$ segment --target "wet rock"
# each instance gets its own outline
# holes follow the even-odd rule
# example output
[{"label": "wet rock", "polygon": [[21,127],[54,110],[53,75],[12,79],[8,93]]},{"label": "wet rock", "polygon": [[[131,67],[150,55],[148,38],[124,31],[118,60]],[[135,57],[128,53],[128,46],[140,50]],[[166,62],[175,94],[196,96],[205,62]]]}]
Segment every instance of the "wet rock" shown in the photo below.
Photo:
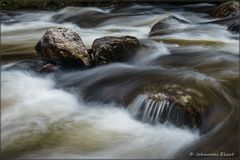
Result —
[{"label": "wet rock", "polygon": [[[190,88],[184,88],[178,85],[165,85],[162,87],[158,87],[154,86],[145,88],[144,94],[148,96],[148,100],[150,100],[153,107],[149,108],[147,112],[149,117],[148,119],[154,119],[158,122],[162,122],[163,123],[167,121],[171,122],[177,126],[187,126],[195,128],[199,128],[201,125],[203,117],[200,116],[207,112],[208,108],[208,103],[206,99],[202,93],[194,89]],[[154,103],[156,105],[154,108]]]},{"label": "wet rock", "polygon": [[63,23],[67,22],[69,23],[73,23],[83,28],[92,28],[98,26],[107,21],[117,18],[123,18],[127,16],[132,16],[143,15],[140,13],[128,13],[125,11],[126,12],[116,13],[109,13],[105,11],[98,9],[97,9],[90,7],[85,8],[81,7],[67,7],[63,9],[59,11],[60,12],[52,17],[52,21],[59,23]]},{"label": "wet rock", "polygon": [[222,18],[215,21],[209,22],[211,23],[215,23],[227,26],[228,30],[234,32],[239,32],[239,27],[240,29],[239,23],[240,11],[240,7],[239,2],[235,1],[230,1],[223,3],[210,13],[210,17],[211,16],[215,18]]},{"label": "wet rock", "polygon": [[214,11],[210,13],[210,16],[218,18],[222,18],[231,16],[235,16],[239,15],[240,11],[239,13],[239,2],[235,1],[229,1],[227,2],[226,2],[217,7]]},{"label": "wet rock", "polygon": [[34,72],[39,72],[42,67],[43,69],[43,66],[45,66],[49,64],[50,64],[49,61],[37,59],[32,59],[34,60],[26,60],[20,61],[16,63],[15,63],[9,67],[6,68],[6,70],[18,70],[27,71],[25,70],[29,71]]},{"label": "wet rock", "polygon": [[162,123],[169,122],[179,127],[187,126],[190,128],[199,128],[200,134],[204,134],[210,131],[221,123],[228,115],[231,111],[231,109],[227,107],[231,104],[229,102],[224,100],[225,97],[221,95],[218,95],[222,101],[218,103],[218,102],[210,98],[209,94],[202,90],[190,87],[184,87],[180,85],[174,84],[168,84],[160,86],[153,85],[145,88],[143,94],[147,96],[147,101],[144,105],[146,109],[142,110],[143,116],[145,116],[144,120],[150,120],[151,123],[153,118],[156,122]]},{"label": "wet rock", "polygon": [[[97,11],[92,10],[84,11],[87,9],[83,9],[82,8],[83,12],[79,12],[81,11],[81,8],[72,7],[68,7],[64,9],[63,9],[62,13],[56,15],[52,17],[52,21],[59,23],[69,22],[77,25],[84,28],[95,27],[100,24],[106,20],[110,18],[107,14]],[[72,12],[75,11],[75,13],[70,14],[68,14]],[[76,10],[77,9],[79,10]]]},{"label": "wet rock", "polygon": [[0,18],[1,22],[4,21],[9,20],[7,19],[11,19],[9,18],[11,17],[6,14],[8,13],[0,12]]},{"label": "wet rock", "polygon": [[35,49],[40,57],[41,56],[44,59],[49,60],[54,63],[66,65],[70,66],[74,66],[78,65],[83,66],[89,66],[90,64],[90,58],[88,54],[87,49],[84,45],[79,35],[75,32],[69,29],[63,28],[59,28],[57,29],[50,29],[44,34],[42,38],[37,44],[35,47]]},{"label": "wet rock", "polygon": [[229,26],[228,25],[228,30],[234,32],[240,32],[240,21],[239,20],[234,22]]},{"label": "wet rock", "polygon": [[38,69],[39,72],[44,72],[48,73],[53,72],[56,68],[53,64],[49,63]]},{"label": "wet rock", "polygon": [[197,13],[206,13],[208,14],[213,11],[213,8],[214,10],[216,6],[215,4],[207,3],[197,3],[195,4],[196,3],[189,5],[184,5],[180,7],[183,8],[185,10]]},{"label": "wet rock", "polygon": [[92,45],[92,54],[94,61],[96,65],[105,64],[110,62],[123,61],[129,59],[127,58],[131,58],[140,46],[140,42],[134,37],[128,36],[124,36],[122,37],[106,37],[95,39]]},{"label": "wet rock", "polygon": [[0,14],[0,20],[2,24],[13,24],[18,22],[20,21],[15,18],[15,17],[20,14],[20,13],[12,11],[11,12],[9,11],[10,12],[5,11],[1,11]]},{"label": "wet rock", "polygon": [[158,35],[174,32],[180,30],[182,29],[180,28],[185,28],[181,25],[191,24],[190,23],[182,19],[178,18],[174,16],[170,16],[168,17],[163,19],[158,22],[152,26],[151,30],[150,31],[149,36]]}]

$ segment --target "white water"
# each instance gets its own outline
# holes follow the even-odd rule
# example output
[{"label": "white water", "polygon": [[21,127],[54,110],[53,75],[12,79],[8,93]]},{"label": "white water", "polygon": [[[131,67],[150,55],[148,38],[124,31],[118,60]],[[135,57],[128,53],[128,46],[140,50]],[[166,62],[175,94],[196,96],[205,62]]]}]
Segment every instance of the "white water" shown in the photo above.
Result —
[{"label": "white water", "polygon": [[[25,71],[2,71],[1,86],[1,107],[2,115],[1,119],[2,145],[2,149],[15,153],[17,157],[22,158],[53,158],[57,159],[78,158],[140,158],[144,159],[157,158],[170,158],[180,149],[193,142],[199,138],[198,133],[164,124],[160,124],[152,126],[133,119],[134,113],[126,110],[114,104],[88,104],[78,99],[76,94],[67,92],[61,89],[54,88],[54,81],[51,76],[45,77],[38,77],[32,73]],[[108,13],[112,10],[104,10],[96,8],[82,8],[70,7],[59,11],[53,12],[25,13],[17,17],[21,21],[11,25],[1,24],[1,31],[2,45],[15,45],[14,48],[10,47],[3,50],[4,54],[11,54],[17,50],[17,53],[26,51],[21,48],[26,45],[33,51],[34,46],[48,28],[66,27],[72,29],[78,33],[87,47],[90,48],[94,39],[105,36],[122,36],[126,35],[135,36],[143,42],[148,41],[147,45],[152,51],[142,49],[135,58],[129,63],[143,67],[153,60],[163,55],[171,54],[167,47],[178,47],[178,45],[168,45],[164,43],[153,42],[148,38],[148,34],[153,24],[171,14],[175,15],[193,23],[198,22],[205,22],[207,19],[195,14],[186,12],[177,12],[149,15],[144,15],[125,17],[117,17],[106,21],[93,28],[83,28],[71,23],[61,23],[52,22],[51,19],[55,14],[66,14],[67,17],[77,13],[85,13],[89,11],[97,11],[103,13]],[[213,28],[209,30],[203,28],[192,32],[176,33],[162,36],[166,38],[197,39],[222,41],[227,44],[222,46],[192,46],[187,49],[195,50],[205,50],[210,49],[224,51],[234,54],[239,54],[238,45],[238,40],[231,39],[234,35],[226,30],[226,28],[219,25],[209,25],[205,28]],[[183,25],[182,28],[187,28],[192,26],[187,25]],[[134,6],[137,7],[144,8],[144,6]],[[133,103],[139,103],[138,99]],[[158,113],[161,113],[158,107]]]},{"label": "white water", "polygon": [[[203,18],[201,14],[197,15],[190,12],[175,11],[169,12],[165,11],[164,14],[157,14],[115,17],[104,21],[95,27],[91,28],[84,28],[80,27],[75,24],[71,23],[57,23],[52,21],[52,17],[59,14],[63,14],[62,18],[67,17],[74,15],[79,15],[93,11],[101,13],[109,13],[112,9],[102,9],[91,7],[87,8],[75,7],[68,7],[59,11],[49,12],[23,13],[21,15],[14,17],[21,22],[19,22],[11,25],[1,24],[1,29],[2,45],[9,44],[14,44],[19,45],[19,49],[23,45],[34,46],[48,28],[53,28],[64,27],[72,29],[78,33],[81,37],[85,45],[90,48],[93,41],[97,38],[108,36],[122,36],[127,35],[134,36],[141,40],[148,38],[148,35],[152,26],[160,20],[165,18],[170,15],[173,15],[181,18],[193,23],[199,23],[209,21],[209,19]],[[227,31],[225,27],[215,24],[209,24],[204,26],[203,26],[196,30],[192,31],[188,31],[181,33],[176,33],[162,36],[162,38],[177,38],[193,40],[215,40],[220,41],[225,43],[225,45],[217,47],[217,49],[220,50],[235,54],[239,54],[238,49],[239,44],[238,40],[234,40],[232,39],[235,35]],[[170,23],[172,29],[186,28],[190,28],[195,25],[180,24]],[[10,53],[11,49],[3,50],[4,54]],[[130,6],[129,10],[132,8]],[[215,49],[216,47],[211,47]]]},{"label": "white water", "polygon": [[[2,72],[1,91],[3,93],[1,99],[2,122],[1,126],[2,136],[2,148],[10,148],[31,146],[38,137],[42,134],[49,132],[44,141],[39,143],[44,143],[45,149],[39,149],[21,156],[27,158],[92,158],[169,158],[179,149],[199,138],[198,134],[186,130],[164,125],[153,126],[134,120],[126,110],[119,107],[114,106],[114,104],[105,105],[101,104],[86,104],[82,101],[78,102],[77,98],[74,95],[60,89],[55,89],[53,81],[50,76],[46,78],[40,78],[35,76],[28,72],[15,71]],[[56,144],[52,146],[54,139]],[[58,141],[54,137],[60,138]]]}]

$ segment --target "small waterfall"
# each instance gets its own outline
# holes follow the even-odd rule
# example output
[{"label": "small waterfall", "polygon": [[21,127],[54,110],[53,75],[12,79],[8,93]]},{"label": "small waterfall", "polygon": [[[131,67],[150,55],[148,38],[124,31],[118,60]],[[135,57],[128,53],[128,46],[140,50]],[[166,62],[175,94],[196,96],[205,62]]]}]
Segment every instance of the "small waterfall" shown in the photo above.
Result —
[{"label": "small waterfall", "polygon": [[169,99],[169,97],[163,94],[157,94],[160,95],[160,98],[157,98],[149,97],[149,95],[140,94],[128,107],[130,113],[133,117],[144,122],[152,124],[167,123],[171,123],[177,126],[183,126],[196,127],[193,121],[194,117],[193,116],[191,120],[190,113],[182,109],[183,106],[180,105]]},{"label": "small waterfall", "polygon": [[99,159],[168,159],[181,148],[197,140],[199,136],[197,132],[190,132],[189,130],[166,125],[158,126],[146,125],[132,118],[126,110],[113,104],[93,103],[87,103],[77,98],[77,95],[59,88],[56,88],[53,76],[41,77],[28,71],[16,70],[10,71],[2,71],[1,92],[2,90],[1,103],[1,110],[2,114],[1,121],[1,137],[2,143],[1,148],[3,159]]}]

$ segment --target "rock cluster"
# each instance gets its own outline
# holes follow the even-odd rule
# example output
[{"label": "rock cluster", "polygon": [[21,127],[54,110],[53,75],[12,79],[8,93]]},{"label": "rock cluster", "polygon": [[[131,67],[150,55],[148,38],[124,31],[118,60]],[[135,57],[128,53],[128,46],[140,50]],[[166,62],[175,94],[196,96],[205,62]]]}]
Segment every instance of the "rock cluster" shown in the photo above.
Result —
[{"label": "rock cluster", "polygon": [[[223,3],[213,9],[214,10],[208,14],[212,18],[219,18],[219,20],[209,22],[201,23],[199,24],[205,24],[212,23],[221,24],[227,26],[228,30],[234,32],[239,32],[240,28],[239,20],[240,16],[240,6],[238,1],[230,1]],[[157,35],[157,36],[167,34],[189,31],[190,31],[198,28],[191,26],[191,23],[185,20],[172,15],[169,16],[159,21],[155,24],[152,27],[149,33],[150,38],[151,37]],[[165,41],[163,40],[161,39],[161,41]]]},{"label": "rock cluster", "polygon": [[72,30],[64,28],[59,28],[57,29],[49,29],[43,36],[40,41],[36,44],[35,49],[40,57],[45,60],[47,60],[52,63],[59,64],[67,66],[76,66],[89,67],[94,64],[95,65],[107,64],[108,63],[126,60],[134,55],[140,46],[140,42],[134,37],[129,36],[117,37],[105,37],[96,39],[92,44],[92,48],[88,50],[85,46],[80,37],[77,33]]}]

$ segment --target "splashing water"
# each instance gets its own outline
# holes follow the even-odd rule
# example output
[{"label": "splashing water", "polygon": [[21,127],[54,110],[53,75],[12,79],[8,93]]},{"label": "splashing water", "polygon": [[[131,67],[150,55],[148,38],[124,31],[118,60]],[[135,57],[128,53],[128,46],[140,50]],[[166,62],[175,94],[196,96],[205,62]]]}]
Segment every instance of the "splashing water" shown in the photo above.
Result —
[{"label": "splashing water", "polygon": [[127,111],[118,107],[114,107],[114,104],[107,105],[101,104],[87,104],[77,99],[74,95],[63,90],[54,88],[54,83],[51,76],[43,78],[35,76],[28,72],[15,71],[9,72],[2,72],[2,92],[3,92],[1,104],[2,108],[2,123],[1,127],[2,133],[2,147],[3,155],[15,157],[34,158],[97,158],[168,158],[181,147],[197,139],[199,134],[171,126],[160,125],[156,127],[133,120]]},{"label": "splashing water", "polygon": [[[177,104],[169,100],[164,96],[159,100],[154,99],[145,94],[143,87],[155,84],[155,88],[169,84],[177,84],[185,89],[194,88],[204,94],[206,98],[198,99],[201,103],[208,101],[213,109],[213,116],[203,122],[211,127],[223,120],[232,108],[236,108],[239,97],[239,41],[234,34],[226,30],[226,27],[215,24],[200,25],[199,23],[210,21],[202,15],[169,6],[170,10],[155,6],[138,4],[121,8],[111,8],[103,9],[92,7],[68,7],[58,11],[35,11],[31,13],[24,11],[17,12],[11,18],[11,22],[7,21],[1,24],[2,52],[3,61],[7,65],[2,65],[1,92],[1,109],[2,113],[1,122],[1,134],[3,158],[12,159],[18,158],[39,159],[59,159],[100,158],[143,159],[160,158],[167,159],[172,158],[178,151],[202,138],[199,134],[199,129],[184,127],[186,115]],[[48,28],[64,27],[72,29],[80,35],[87,48],[91,48],[92,41],[97,38],[107,36],[121,36],[128,35],[137,37],[144,46],[132,59],[124,63],[115,63],[87,70],[77,70],[69,73],[64,71],[46,75],[39,75],[29,70],[29,64],[16,64],[12,62],[28,58],[35,58],[36,54],[34,50],[35,45]],[[188,31],[178,33],[172,32],[159,37],[167,39],[194,40],[198,39],[205,40],[220,41],[224,45],[214,46],[195,45],[183,46],[175,44],[160,43],[149,38],[149,32],[154,24],[170,15],[174,15],[191,23],[178,26]],[[175,30],[178,24],[170,23],[169,29]],[[74,17],[84,18],[79,21],[74,21]],[[188,30],[195,26],[196,30]],[[229,137],[225,135],[221,137]]]}]

